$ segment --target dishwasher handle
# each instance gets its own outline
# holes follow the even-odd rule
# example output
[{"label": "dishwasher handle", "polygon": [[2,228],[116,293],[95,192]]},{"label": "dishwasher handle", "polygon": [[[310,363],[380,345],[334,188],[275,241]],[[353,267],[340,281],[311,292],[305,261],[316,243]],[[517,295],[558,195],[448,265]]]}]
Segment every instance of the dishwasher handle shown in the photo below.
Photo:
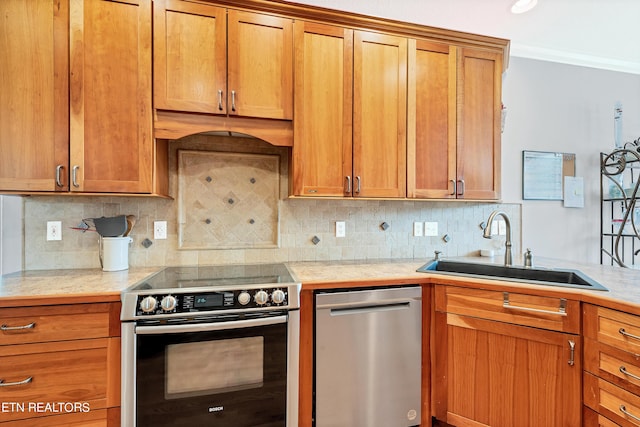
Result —
[{"label": "dishwasher handle", "polygon": [[358,305],[347,305],[333,308],[329,307],[331,316],[349,315],[358,314],[366,314],[379,312],[383,312],[407,309],[410,309],[410,301],[403,302],[383,303],[374,304]]}]

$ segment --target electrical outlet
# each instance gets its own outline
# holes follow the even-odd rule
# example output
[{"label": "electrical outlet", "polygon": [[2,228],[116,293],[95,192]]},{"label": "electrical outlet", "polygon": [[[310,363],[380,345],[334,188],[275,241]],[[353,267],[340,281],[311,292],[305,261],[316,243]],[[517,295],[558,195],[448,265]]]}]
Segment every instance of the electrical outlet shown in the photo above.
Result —
[{"label": "electrical outlet", "polygon": [[335,233],[336,237],[345,237],[346,235],[346,225],[345,221],[336,221],[335,224]]},{"label": "electrical outlet", "polygon": [[424,234],[423,223],[421,222],[414,222],[413,227],[413,235],[417,237],[423,236]]},{"label": "electrical outlet", "polygon": [[163,239],[167,239],[167,221],[154,221],[154,239],[159,240]]},{"label": "electrical outlet", "polygon": [[437,236],[438,234],[438,223],[436,222],[426,222],[424,223],[425,231],[425,236]]},{"label": "electrical outlet", "polygon": [[61,221],[47,221],[47,241],[57,241],[62,240],[62,228]]}]

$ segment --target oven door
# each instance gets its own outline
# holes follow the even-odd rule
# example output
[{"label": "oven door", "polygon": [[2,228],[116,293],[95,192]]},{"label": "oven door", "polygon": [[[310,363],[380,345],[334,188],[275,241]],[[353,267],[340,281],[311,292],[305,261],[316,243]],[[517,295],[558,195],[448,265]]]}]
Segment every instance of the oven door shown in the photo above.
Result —
[{"label": "oven door", "polygon": [[227,315],[224,321],[200,323],[135,327],[135,426],[161,426],[263,427],[285,427],[287,420],[287,313],[275,317],[257,318],[246,320],[229,320]]}]

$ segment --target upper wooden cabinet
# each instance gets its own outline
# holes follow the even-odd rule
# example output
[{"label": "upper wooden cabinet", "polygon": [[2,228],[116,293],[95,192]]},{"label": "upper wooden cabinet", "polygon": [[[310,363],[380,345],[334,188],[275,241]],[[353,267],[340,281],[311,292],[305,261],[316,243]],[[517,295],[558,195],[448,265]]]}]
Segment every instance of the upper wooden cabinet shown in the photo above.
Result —
[{"label": "upper wooden cabinet", "polygon": [[407,172],[408,198],[455,198],[456,164],[456,57],[457,49],[453,46],[421,40],[409,39],[408,114],[408,151]]},{"label": "upper wooden cabinet", "polygon": [[419,40],[411,40],[409,52],[408,198],[458,198],[491,200],[500,198],[500,127],[502,58],[497,52],[478,49],[462,48]]},{"label": "upper wooden cabinet", "polygon": [[71,191],[98,192],[152,193],[154,148],[152,128],[151,81],[151,0],[85,0],[73,1],[70,13],[70,95],[70,143]]},{"label": "upper wooden cabinet", "polygon": [[353,161],[352,194],[357,197],[406,197],[406,127],[407,67],[407,39],[384,34],[356,31],[354,37],[353,144]]},{"label": "upper wooden cabinet", "polygon": [[353,63],[353,30],[301,21],[295,21],[295,110],[293,159],[292,163],[293,175],[293,194],[303,196],[344,196],[346,189],[346,177],[352,175],[352,107]]},{"label": "upper wooden cabinet", "polygon": [[293,119],[293,21],[287,18],[223,8],[211,5],[186,2],[181,0],[155,0],[154,5],[154,103],[156,109],[289,120]]},{"label": "upper wooden cabinet", "polygon": [[458,198],[473,199],[500,199],[501,147],[501,102],[502,56],[495,52],[470,48],[461,48],[458,56],[457,91],[458,100],[457,137],[457,177],[456,194]]},{"label": "upper wooden cabinet", "polygon": [[[2,21],[0,28],[0,50],[3,58],[0,62],[0,154],[0,191],[68,191],[68,155],[69,151],[68,100],[68,33],[69,5],[68,0],[0,0],[0,14]],[[59,177],[56,184],[56,171]]]},{"label": "upper wooden cabinet", "polygon": [[405,197],[406,175],[406,39],[394,36],[302,22],[296,22],[295,43],[296,62],[294,144],[293,152],[293,194],[303,196]]},{"label": "upper wooden cabinet", "polygon": [[2,153],[0,161],[0,191],[27,193],[51,192],[124,193],[153,193],[155,149],[152,132],[151,85],[151,1],[59,0],[12,0],[0,2],[0,12],[4,18],[0,31],[0,49],[8,55],[0,65],[0,145]]}]

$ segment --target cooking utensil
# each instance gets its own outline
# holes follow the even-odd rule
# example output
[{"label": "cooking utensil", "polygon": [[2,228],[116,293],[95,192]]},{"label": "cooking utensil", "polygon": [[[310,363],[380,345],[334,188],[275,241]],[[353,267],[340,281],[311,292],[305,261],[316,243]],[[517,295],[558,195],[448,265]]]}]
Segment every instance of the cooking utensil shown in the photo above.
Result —
[{"label": "cooking utensil", "polygon": [[125,237],[129,235],[136,223],[136,219],[135,215],[127,215],[126,218],[127,224],[127,228],[124,234],[122,235],[125,236]]},{"label": "cooking utensil", "polygon": [[125,215],[121,215],[114,217],[107,217],[93,218],[94,225],[97,231],[101,237],[118,237],[122,236],[126,232],[128,227],[126,217]]}]

